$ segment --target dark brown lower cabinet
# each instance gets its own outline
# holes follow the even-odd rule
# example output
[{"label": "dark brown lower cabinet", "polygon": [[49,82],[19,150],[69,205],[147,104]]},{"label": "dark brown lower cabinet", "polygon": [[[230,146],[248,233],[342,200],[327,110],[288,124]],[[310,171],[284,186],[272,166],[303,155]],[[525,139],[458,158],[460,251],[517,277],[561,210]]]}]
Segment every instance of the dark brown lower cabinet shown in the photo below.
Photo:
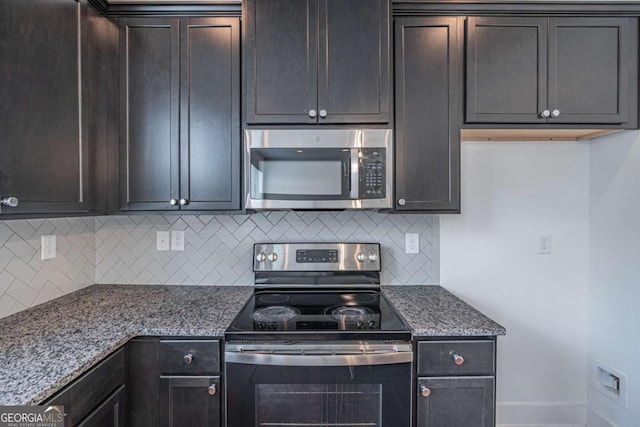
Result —
[{"label": "dark brown lower cabinet", "polygon": [[114,392],[111,396],[82,421],[77,427],[117,427],[125,425],[124,421],[125,413],[125,386],[121,386],[118,390]]},{"label": "dark brown lower cabinet", "polygon": [[124,350],[120,349],[93,368],[43,404],[48,405],[62,405],[64,409],[66,427],[100,427],[123,426],[125,419],[125,357]]},{"label": "dark brown lower cabinet", "polygon": [[418,378],[417,387],[417,418],[416,423],[418,427],[494,427],[494,377],[452,377]]},{"label": "dark brown lower cabinet", "polygon": [[131,340],[126,347],[128,358],[128,383],[130,388],[127,398],[127,426],[134,427],[180,427],[184,426],[197,427],[220,427],[223,418],[221,403],[222,383],[220,371],[220,340],[212,339],[162,339],[155,337],[141,337]]},{"label": "dark brown lower cabinet", "polygon": [[162,376],[160,380],[160,390],[161,426],[172,427],[188,426],[195,427],[220,427],[221,421],[220,376],[198,376],[194,377],[184,376]]}]

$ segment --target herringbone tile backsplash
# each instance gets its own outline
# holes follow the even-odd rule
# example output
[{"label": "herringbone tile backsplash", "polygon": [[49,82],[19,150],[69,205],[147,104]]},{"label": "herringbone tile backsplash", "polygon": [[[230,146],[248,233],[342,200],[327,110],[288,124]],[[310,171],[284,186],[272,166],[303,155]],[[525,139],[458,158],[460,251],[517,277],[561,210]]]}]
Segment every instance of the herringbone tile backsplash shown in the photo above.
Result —
[{"label": "herringbone tile backsplash", "polygon": [[[252,249],[255,242],[340,241],[357,241],[380,242],[382,246],[382,279],[384,284],[435,284],[438,279],[438,263],[435,258],[439,252],[437,218],[426,215],[391,215],[368,211],[311,212],[274,211],[250,215],[182,216],[113,216],[96,218],[96,283],[110,284],[250,285],[253,279],[252,264]],[[185,230],[185,251],[156,251],[156,231]],[[405,236],[407,232],[420,233],[420,255],[408,255],[404,253]]]},{"label": "herringbone tile backsplash", "polygon": [[[0,221],[0,318],[95,283],[95,219],[91,218],[72,218]],[[56,259],[41,261],[40,256],[41,235],[57,235],[57,255]]]},{"label": "herringbone tile backsplash", "polygon": [[[438,266],[439,242],[437,217],[422,215],[392,215],[366,211],[320,212],[297,212],[276,211],[251,215],[181,216],[122,216],[0,221],[0,318],[95,283],[131,284],[248,285],[252,283],[252,247],[255,242],[314,241],[357,241],[380,242],[382,246],[382,279],[384,284],[438,284]],[[156,231],[185,230],[185,252],[156,251]],[[40,261],[41,235],[57,235],[57,258],[52,260]],[[404,236],[406,232],[420,233],[420,255],[404,254]]]}]

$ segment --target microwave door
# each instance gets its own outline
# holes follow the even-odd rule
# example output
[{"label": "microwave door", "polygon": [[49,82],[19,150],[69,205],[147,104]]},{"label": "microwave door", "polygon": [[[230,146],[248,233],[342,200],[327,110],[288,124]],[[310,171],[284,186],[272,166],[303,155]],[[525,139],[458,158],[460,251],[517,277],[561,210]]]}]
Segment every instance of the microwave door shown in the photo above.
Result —
[{"label": "microwave door", "polygon": [[261,200],[347,200],[351,197],[352,185],[350,177],[351,163],[351,150],[333,149],[267,149],[251,149],[251,199]]}]

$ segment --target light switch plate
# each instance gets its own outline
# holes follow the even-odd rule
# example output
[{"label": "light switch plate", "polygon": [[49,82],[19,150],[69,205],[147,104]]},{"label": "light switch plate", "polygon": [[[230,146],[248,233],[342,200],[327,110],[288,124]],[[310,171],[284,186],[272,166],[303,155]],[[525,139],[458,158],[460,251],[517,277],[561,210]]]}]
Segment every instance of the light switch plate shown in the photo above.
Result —
[{"label": "light switch plate", "polygon": [[156,235],[157,239],[157,243],[156,248],[159,251],[169,251],[170,247],[170,235],[169,231],[157,231]]},{"label": "light switch plate", "polygon": [[56,258],[56,235],[41,235],[41,260],[54,259]]},{"label": "light switch plate", "polygon": [[185,231],[182,231],[178,230],[176,231],[172,231],[171,234],[171,250],[174,251],[184,251],[185,241]]}]

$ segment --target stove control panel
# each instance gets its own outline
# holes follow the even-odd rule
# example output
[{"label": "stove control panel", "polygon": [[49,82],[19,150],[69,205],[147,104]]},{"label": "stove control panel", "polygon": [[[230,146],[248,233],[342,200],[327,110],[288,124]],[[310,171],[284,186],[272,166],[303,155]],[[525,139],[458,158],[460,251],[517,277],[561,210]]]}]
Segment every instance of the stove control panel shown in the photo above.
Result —
[{"label": "stove control panel", "polygon": [[275,271],[308,271],[312,272],[371,271],[379,272],[381,268],[380,253],[380,245],[376,243],[262,243],[254,245],[254,271],[258,272]]},{"label": "stove control panel", "polygon": [[314,250],[300,249],[296,251],[296,263],[338,263],[338,250],[331,249],[319,250]]}]

